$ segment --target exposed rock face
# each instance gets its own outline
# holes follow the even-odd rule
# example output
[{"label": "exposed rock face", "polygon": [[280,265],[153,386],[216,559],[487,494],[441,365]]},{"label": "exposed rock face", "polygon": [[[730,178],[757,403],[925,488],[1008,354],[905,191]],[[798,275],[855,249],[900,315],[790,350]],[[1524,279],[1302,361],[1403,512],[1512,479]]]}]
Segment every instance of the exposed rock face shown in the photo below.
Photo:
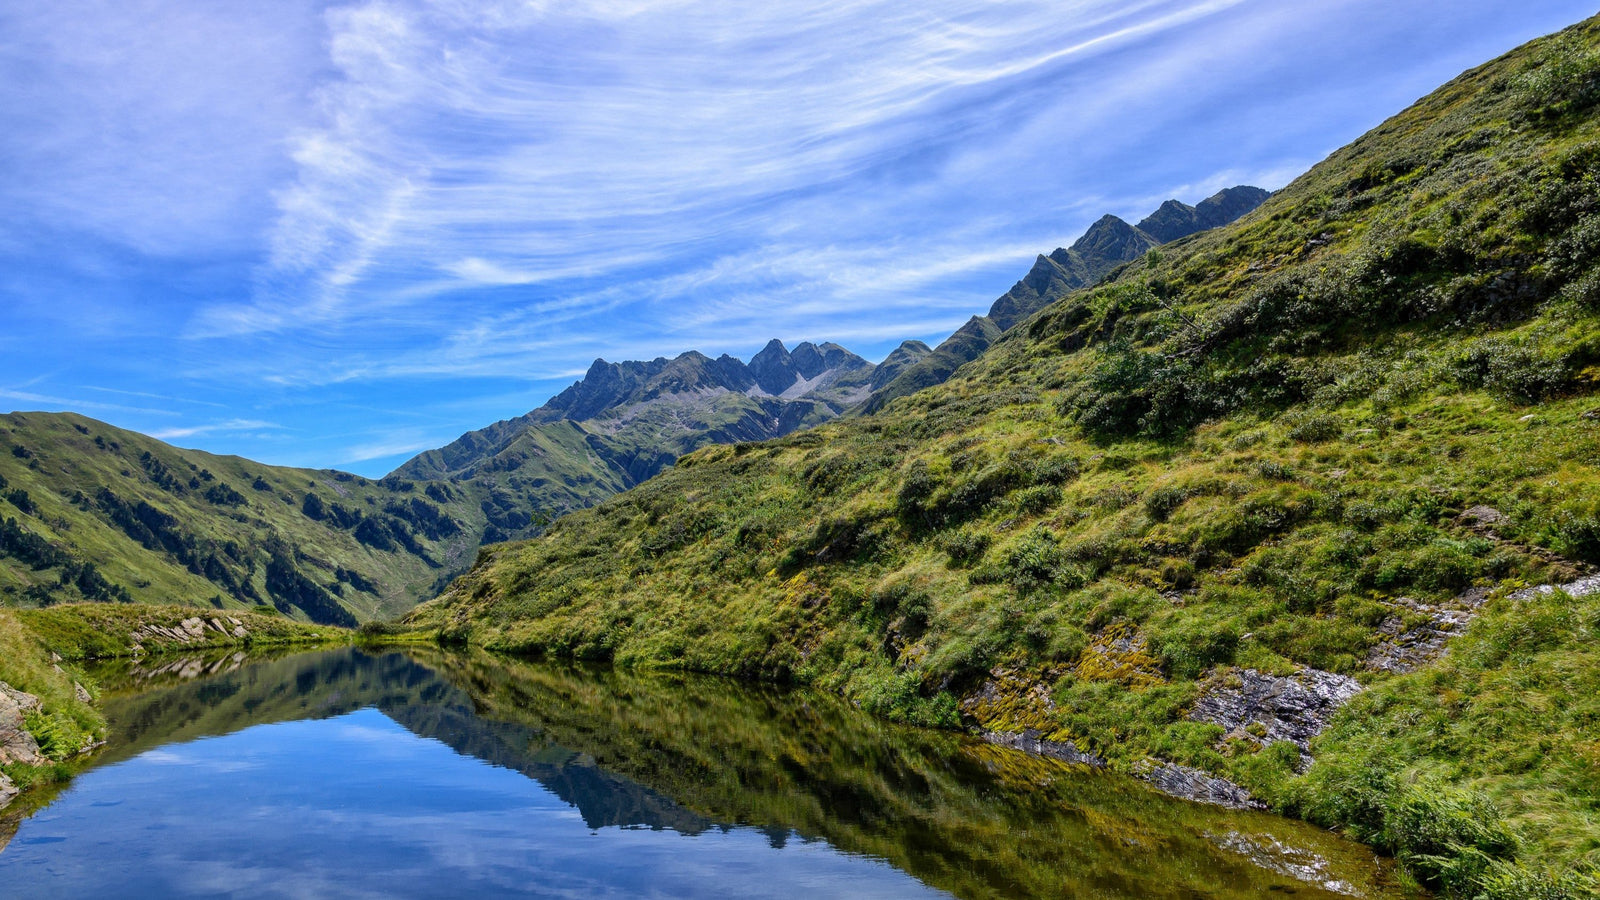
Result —
[{"label": "exposed rock face", "polygon": [[766,393],[775,396],[781,395],[796,383],[799,377],[793,356],[778,339],[773,339],[759,352],[752,357],[748,364],[749,371],[755,382]]},{"label": "exposed rock face", "polygon": [[1140,773],[1139,777],[1166,793],[1184,799],[1237,809],[1259,809],[1265,807],[1241,787],[1225,779],[1210,775],[1200,770],[1169,763],[1159,763]]},{"label": "exposed rock face", "polygon": [[232,617],[213,617],[208,619],[197,616],[183,620],[178,626],[164,626],[153,624],[142,625],[131,634],[133,644],[131,650],[140,651],[146,643],[162,644],[169,643],[186,644],[209,643],[221,638],[242,638],[248,635],[248,630],[239,619]]},{"label": "exposed rock face", "polygon": [[43,765],[48,761],[40,752],[37,742],[25,727],[25,714],[40,709],[40,702],[37,697],[14,689],[0,681],[0,763],[20,763],[30,765]]},{"label": "exposed rock face", "polygon": [[1150,216],[1138,223],[1137,228],[1164,243],[1204,230],[1231,222],[1256,208],[1271,195],[1266,191],[1256,187],[1240,186],[1223,190],[1192,207],[1175,200],[1169,200]]},{"label": "exposed rock face", "polygon": [[982,731],[979,735],[987,742],[1040,756],[1096,767],[1104,767],[1105,761],[1092,753],[1080,750],[1072,741],[1060,742],[1041,739],[1041,732],[1035,729],[1028,729],[1021,732]]},{"label": "exposed rock face", "polygon": [[[1369,654],[1366,664],[1370,670],[1398,673],[1409,672],[1441,656],[1449,639],[1465,632],[1489,594],[1487,589],[1473,589],[1442,605],[1427,604],[1408,597],[1397,598],[1389,603],[1398,611],[1379,626],[1379,633],[1385,637]],[[1407,612],[1427,616],[1426,621],[1408,626],[1405,621]]]},{"label": "exposed rock face", "polygon": [[1558,589],[1573,597],[1582,597],[1600,593],[1600,575],[1592,575],[1559,585],[1541,585],[1525,589],[1512,594],[1512,599],[1523,600],[1542,594],[1549,594]]},{"label": "exposed rock face", "polygon": [[1192,207],[1172,199],[1136,227],[1111,214],[1102,217],[1071,245],[1037,257],[1029,273],[992,304],[987,316],[976,317],[919,361],[903,369],[893,378],[872,384],[873,393],[860,408],[869,415],[896,398],[947,380],[958,367],[983,352],[998,336],[1074,290],[1094,285],[1118,267],[1144,255],[1148,250],[1163,243],[1230,222],[1255,209],[1271,195],[1263,189],[1243,186],[1226,189]]},{"label": "exposed rock face", "polygon": [[[598,502],[654,476],[681,456],[709,444],[767,440],[829,421],[867,398],[880,368],[835,343],[801,343],[791,350],[775,339],[746,363],[725,354],[715,359],[694,351],[647,361],[594,362],[583,378],[537,409],[466,434],[447,446],[419,454],[392,473],[399,478],[470,480],[522,499],[528,508],[492,520],[483,540],[491,542],[529,535],[528,529],[539,527],[533,512],[552,515]],[[926,345],[908,342],[891,355],[889,376],[927,355]]]},{"label": "exposed rock face", "polygon": [[1346,676],[1308,668],[1287,677],[1275,676],[1249,669],[1229,669],[1214,674],[1188,719],[1222,725],[1228,733],[1258,741],[1264,745],[1287,740],[1306,752],[1311,739],[1324,730],[1336,710],[1362,690],[1360,683]]},{"label": "exposed rock face", "polygon": [[[15,786],[13,782],[2,772],[0,772],[0,809],[2,809],[10,803],[20,792]],[[0,841],[0,849],[2,849],[8,841]]]}]

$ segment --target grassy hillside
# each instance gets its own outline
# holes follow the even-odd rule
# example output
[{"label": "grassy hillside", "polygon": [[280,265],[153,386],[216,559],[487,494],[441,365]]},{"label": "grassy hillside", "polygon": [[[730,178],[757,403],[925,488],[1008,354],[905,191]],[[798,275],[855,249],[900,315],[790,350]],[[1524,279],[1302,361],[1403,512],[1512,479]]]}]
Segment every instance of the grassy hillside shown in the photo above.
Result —
[{"label": "grassy hillside", "polygon": [[0,417],[0,600],[10,606],[38,606],[80,600],[174,603],[234,610],[269,604],[290,615],[322,623],[346,625],[402,613],[470,562],[486,530],[498,523],[525,526],[532,520],[525,500],[489,485],[388,480],[376,482],[341,472],[276,467],[179,448],[73,414],[15,413]]},{"label": "grassy hillside", "polygon": [[[1034,728],[1132,771],[1165,760],[1224,774],[1277,808],[1346,829],[1403,859],[1426,884],[1462,896],[1578,896],[1600,860],[1599,600],[1517,592],[1525,584],[1566,583],[1600,562],[1600,86],[1600,28],[1592,21],[1467,73],[1334,155],[1237,223],[1170,244],[1014,328],[945,384],[899,399],[878,413],[764,444],[706,448],[643,487],[556,523],[542,539],[488,550],[473,571],[412,619],[483,646],[816,682],[895,718],[1007,730]],[[1253,673],[1284,676],[1308,668],[1355,677],[1366,687],[1303,756],[1295,744],[1190,718],[1198,701]],[[1446,657],[1409,672],[1381,664],[1386,641],[1425,632],[1440,609],[1457,610],[1464,634]]]}]

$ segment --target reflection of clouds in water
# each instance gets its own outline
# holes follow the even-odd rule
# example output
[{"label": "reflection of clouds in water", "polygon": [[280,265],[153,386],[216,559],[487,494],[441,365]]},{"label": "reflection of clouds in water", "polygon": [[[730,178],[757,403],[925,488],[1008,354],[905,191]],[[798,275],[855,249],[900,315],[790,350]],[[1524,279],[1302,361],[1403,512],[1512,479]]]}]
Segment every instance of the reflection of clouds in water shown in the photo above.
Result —
[{"label": "reflection of clouds in water", "polygon": [[160,766],[181,766],[198,768],[217,773],[229,773],[253,770],[260,767],[260,763],[253,760],[234,758],[215,758],[186,751],[186,745],[176,750],[163,748],[144,752],[128,764],[144,763]]},{"label": "reflection of clouds in water", "polygon": [[[890,897],[939,895],[886,863],[837,851],[825,842],[791,842],[779,851],[755,828],[714,829],[693,837],[668,830],[608,827],[591,832],[576,809],[524,775],[459,754],[438,740],[417,737],[371,708],[330,719],[255,726],[230,735],[152,750],[126,762],[84,774],[69,793],[33,821],[68,839],[45,847],[26,835],[0,861],[0,881],[24,896],[174,896],[353,897],[509,895],[552,897],[813,896]],[[46,884],[32,881],[43,862],[60,875]]]}]

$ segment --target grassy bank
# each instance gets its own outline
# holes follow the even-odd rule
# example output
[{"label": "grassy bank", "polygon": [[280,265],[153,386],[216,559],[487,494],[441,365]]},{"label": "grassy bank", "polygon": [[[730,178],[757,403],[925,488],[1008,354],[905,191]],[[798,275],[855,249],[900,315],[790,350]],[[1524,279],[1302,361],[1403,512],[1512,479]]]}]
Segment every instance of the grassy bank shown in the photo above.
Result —
[{"label": "grassy bank", "polygon": [[0,609],[0,683],[38,699],[39,706],[24,713],[24,727],[37,744],[44,763],[37,765],[15,762],[0,766],[6,777],[24,793],[18,803],[29,808],[47,797],[49,786],[63,783],[90,761],[92,750],[106,738],[106,722],[95,705],[99,686],[76,665],[85,660],[229,647],[248,648],[346,643],[355,637],[354,631],[309,625],[273,614],[219,612],[203,619],[193,607],[98,603],[65,605],[29,610]]}]

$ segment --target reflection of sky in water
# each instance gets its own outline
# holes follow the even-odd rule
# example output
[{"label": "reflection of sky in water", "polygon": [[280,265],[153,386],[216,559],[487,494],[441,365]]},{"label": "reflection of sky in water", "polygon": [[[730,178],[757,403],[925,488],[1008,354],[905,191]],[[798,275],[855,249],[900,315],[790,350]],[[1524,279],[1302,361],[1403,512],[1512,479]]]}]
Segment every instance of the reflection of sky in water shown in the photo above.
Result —
[{"label": "reflection of sky in water", "polygon": [[416,737],[376,710],[365,709],[338,718],[255,726],[233,734],[155,749],[123,763],[83,774],[56,802],[27,821],[0,859],[0,881],[8,897],[237,895],[287,897],[492,896],[508,894],[555,896],[899,897],[937,894],[886,863],[840,852],[824,843],[790,840],[777,850],[767,834],[753,829],[713,830],[694,836],[640,828],[587,829],[578,811],[527,777],[462,756],[438,741]]}]

